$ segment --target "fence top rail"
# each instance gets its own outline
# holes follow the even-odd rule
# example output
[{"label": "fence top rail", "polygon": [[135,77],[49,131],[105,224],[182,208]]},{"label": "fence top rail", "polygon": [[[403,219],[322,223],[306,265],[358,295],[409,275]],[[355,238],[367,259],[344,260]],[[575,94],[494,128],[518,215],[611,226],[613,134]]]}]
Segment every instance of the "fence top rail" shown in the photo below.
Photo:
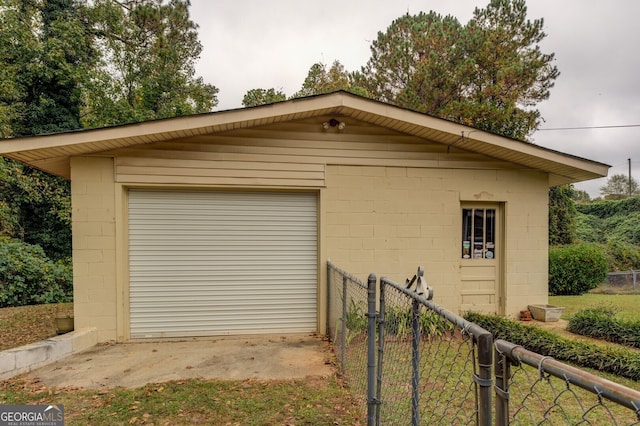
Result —
[{"label": "fence top rail", "polygon": [[611,276],[626,275],[630,275],[635,274],[640,272],[640,270],[630,270],[628,271],[622,271],[614,272],[610,272],[606,275]]},{"label": "fence top rail", "polygon": [[563,363],[556,360],[551,357],[541,355],[526,349],[521,346],[499,339],[494,342],[497,351],[504,355],[512,362],[516,364],[523,363],[536,368],[541,372],[545,372],[586,390],[592,393],[617,403],[633,410],[640,415],[640,392]]},{"label": "fence top rail", "polygon": [[428,299],[424,296],[409,288],[400,285],[382,276],[380,280],[381,285],[388,285],[417,301],[429,309],[467,332],[476,339],[492,339],[492,334],[488,331],[474,323],[470,322]]},{"label": "fence top rail", "polygon": [[329,260],[327,260],[327,266],[331,269],[332,269],[344,277],[345,277],[351,281],[365,289],[367,289],[367,283],[364,282],[341,269],[335,265]]}]

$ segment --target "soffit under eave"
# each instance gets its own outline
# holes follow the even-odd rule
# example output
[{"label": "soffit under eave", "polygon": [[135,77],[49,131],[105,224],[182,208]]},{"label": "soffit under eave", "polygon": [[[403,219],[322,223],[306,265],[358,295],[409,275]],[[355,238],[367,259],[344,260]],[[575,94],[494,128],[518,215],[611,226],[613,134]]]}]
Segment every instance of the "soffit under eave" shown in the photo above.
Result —
[{"label": "soffit under eave", "polygon": [[597,162],[573,156],[544,148],[536,145],[499,136],[454,123],[421,114],[416,118],[420,120],[425,116],[425,120],[439,125],[441,130],[427,125],[414,123],[416,112],[400,110],[400,114],[406,113],[406,117],[385,117],[365,111],[343,107],[339,112],[344,115],[375,125],[383,126],[397,131],[444,144],[452,148],[485,155],[489,157],[519,165],[524,167],[543,171],[555,176],[554,180],[562,184],[579,182],[607,176],[610,166]]},{"label": "soffit under eave", "polygon": [[[398,122],[393,118],[385,117],[378,114],[347,107],[328,98],[326,104],[299,111],[289,109],[272,115],[266,113],[256,114],[254,109],[236,110],[127,125],[112,128],[83,130],[75,132],[10,140],[0,143],[0,154],[56,175],[68,178],[70,174],[68,167],[70,157],[88,155],[124,148],[201,135],[226,132],[315,117],[330,116],[348,116],[376,125],[393,129],[408,134],[416,134],[423,138],[446,144],[454,142],[459,136],[436,130],[426,129],[418,125],[404,122]],[[137,131],[144,128],[152,129],[150,134]],[[266,110],[277,108],[279,104],[266,106]],[[193,128],[185,123],[193,122]],[[175,123],[179,124],[178,129],[173,128]],[[315,98],[316,103],[324,98]],[[374,101],[364,100],[366,104]]]},{"label": "soffit under eave", "polygon": [[103,129],[88,130],[33,138],[24,138],[19,141],[2,142],[11,145],[0,145],[0,153],[43,170],[69,178],[69,157],[94,154],[116,149],[170,140],[256,127],[308,118],[332,115],[352,118],[445,145],[486,155],[493,158],[567,177],[575,182],[606,176],[608,166],[548,150],[529,144],[494,135],[455,123],[341,92],[289,101],[258,107],[176,118]]},{"label": "soffit under eave", "polygon": [[283,111],[277,115],[256,114],[253,109],[244,109],[227,111],[132,124],[102,129],[89,129],[72,132],[40,136],[11,139],[0,142],[0,154],[30,164],[40,160],[62,157],[86,155],[122,148],[176,139],[182,139],[194,136],[224,132],[245,128],[250,128],[321,115],[334,114],[337,107],[334,105],[320,109],[311,109],[303,111]]},{"label": "soffit under eave", "polygon": [[5,154],[2,156],[28,165],[34,168],[65,179],[70,180],[70,157],[68,156],[56,157],[33,161],[26,161],[19,155]]}]

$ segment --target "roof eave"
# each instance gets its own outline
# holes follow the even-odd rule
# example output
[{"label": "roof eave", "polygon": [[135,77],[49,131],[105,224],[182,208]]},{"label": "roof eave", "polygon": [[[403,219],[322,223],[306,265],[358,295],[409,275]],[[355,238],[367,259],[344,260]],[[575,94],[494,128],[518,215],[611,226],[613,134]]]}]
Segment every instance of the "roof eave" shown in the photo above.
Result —
[{"label": "roof eave", "polygon": [[0,143],[0,154],[63,177],[69,178],[69,157],[94,154],[110,150],[186,137],[222,132],[318,116],[339,115],[356,119],[436,142],[479,153],[495,158],[543,170],[558,178],[550,179],[550,186],[552,181],[572,183],[606,176],[609,166],[604,164],[558,152],[535,145],[511,139],[413,111],[339,91],[329,94],[291,100],[261,106],[145,122],[112,127],[6,140]]}]

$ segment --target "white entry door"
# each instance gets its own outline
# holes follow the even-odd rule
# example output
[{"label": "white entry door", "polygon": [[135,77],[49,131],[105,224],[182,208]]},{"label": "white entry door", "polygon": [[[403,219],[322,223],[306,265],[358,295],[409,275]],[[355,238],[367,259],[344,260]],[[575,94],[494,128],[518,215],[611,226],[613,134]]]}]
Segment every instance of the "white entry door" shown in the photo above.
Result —
[{"label": "white entry door", "polygon": [[461,286],[460,290],[461,302],[461,312],[473,311],[497,314],[502,314],[501,279],[502,266],[504,261],[502,238],[502,217],[500,205],[496,204],[470,204],[462,206],[462,245],[460,274]]}]

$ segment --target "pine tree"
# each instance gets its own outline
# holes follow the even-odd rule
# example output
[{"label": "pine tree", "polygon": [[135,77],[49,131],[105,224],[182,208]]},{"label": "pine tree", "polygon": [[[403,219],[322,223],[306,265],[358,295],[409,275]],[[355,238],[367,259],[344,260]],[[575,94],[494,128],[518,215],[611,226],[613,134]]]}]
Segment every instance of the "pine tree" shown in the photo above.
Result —
[{"label": "pine tree", "polygon": [[391,23],[386,32],[380,32],[371,47],[371,57],[362,71],[368,92],[375,98],[411,109],[524,141],[540,124],[540,113],[534,108],[537,103],[549,97],[549,91],[560,72],[552,64],[555,55],[541,53],[539,43],[545,36],[542,19],[531,21],[526,18],[527,9],[524,0],[492,0],[486,8],[475,10],[472,19],[464,27],[452,16],[443,17],[433,12],[402,16]]}]

